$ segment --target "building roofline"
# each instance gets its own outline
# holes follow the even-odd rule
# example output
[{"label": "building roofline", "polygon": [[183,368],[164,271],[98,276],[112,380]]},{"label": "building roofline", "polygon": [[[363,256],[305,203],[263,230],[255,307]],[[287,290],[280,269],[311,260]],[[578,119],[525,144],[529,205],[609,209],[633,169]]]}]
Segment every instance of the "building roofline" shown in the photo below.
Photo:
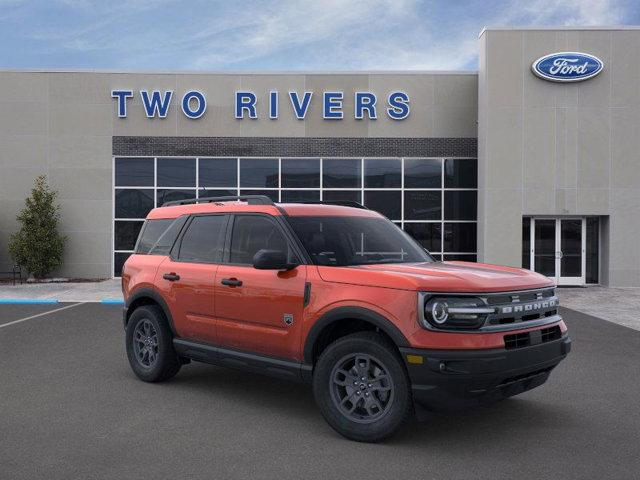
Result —
[{"label": "building roofline", "polygon": [[232,75],[236,76],[243,75],[292,75],[290,76],[299,75],[478,75],[478,71],[470,70],[372,70],[345,70],[311,71],[304,70],[298,71],[293,70],[279,71],[273,71],[267,70],[261,71],[249,70],[227,71],[151,70],[130,70],[108,69],[84,69],[62,68],[20,68],[0,67],[0,73],[79,73],[112,74],[163,75]]},{"label": "building roofline", "polygon": [[551,30],[582,31],[609,31],[640,30],[640,26],[636,25],[620,25],[618,26],[522,26],[518,27],[514,26],[485,26],[478,35],[479,39],[486,31],[545,31]]}]

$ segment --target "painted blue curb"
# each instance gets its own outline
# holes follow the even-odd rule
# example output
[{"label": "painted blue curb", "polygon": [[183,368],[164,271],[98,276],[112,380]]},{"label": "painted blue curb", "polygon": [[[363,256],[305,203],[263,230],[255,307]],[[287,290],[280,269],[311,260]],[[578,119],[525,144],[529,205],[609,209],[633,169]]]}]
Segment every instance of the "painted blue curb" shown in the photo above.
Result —
[{"label": "painted blue curb", "polygon": [[102,304],[113,305],[124,305],[124,301],[119,299],[103,299],[99,302]]},{"label": "painted blue curb", "polygon": [[60,302],[56,299],[14,299],[0,298],[0,304],[35,304],[33,305],[42,304],[56,304]]}]

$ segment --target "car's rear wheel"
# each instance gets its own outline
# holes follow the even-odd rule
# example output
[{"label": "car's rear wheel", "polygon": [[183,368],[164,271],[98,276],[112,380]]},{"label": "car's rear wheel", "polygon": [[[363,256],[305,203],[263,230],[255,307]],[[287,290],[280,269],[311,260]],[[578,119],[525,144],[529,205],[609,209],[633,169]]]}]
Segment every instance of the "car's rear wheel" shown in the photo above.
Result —
[{"label": "car's rear wheel", "polygon": [[410,384],[403,364],[393,345],[382,335],[372,332],[359,332],[339,339],[327,347],[320,357],[315,367],[313,382],[315,398],[326,421],[339,433],[352,440],[370,442],[380,441],[394,434],[410,416],[412,411]]},{"label": "car's rear wheel", "polygon": [[147,305],[137,308],[131,315],[127,324],[126,335],[126,346],[128,359],[134,373],[142,380],[148,382],[159,382],[170,378],[176,375],[180,369],[181,363],[173,347],[172,335],[163,312],[159,307]]}]

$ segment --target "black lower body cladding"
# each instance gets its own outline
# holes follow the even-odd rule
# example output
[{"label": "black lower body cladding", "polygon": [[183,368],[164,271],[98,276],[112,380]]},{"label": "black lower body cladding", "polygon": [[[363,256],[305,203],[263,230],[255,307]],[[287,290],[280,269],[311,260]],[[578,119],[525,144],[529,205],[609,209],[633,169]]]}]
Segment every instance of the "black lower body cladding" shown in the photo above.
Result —
[{"label": "black lower body cladding", "polygon": [[494,402],[526,391],[541,385],[547,380],[551,371],[564,359],[571,349],[571,339],[566,335],[558,339],[545,343],[511,350],[503,349],[477,350],[430,350],[407,348],[400,348],[412,385],[413,395],[417,413],[424,411],[447,411]]}]

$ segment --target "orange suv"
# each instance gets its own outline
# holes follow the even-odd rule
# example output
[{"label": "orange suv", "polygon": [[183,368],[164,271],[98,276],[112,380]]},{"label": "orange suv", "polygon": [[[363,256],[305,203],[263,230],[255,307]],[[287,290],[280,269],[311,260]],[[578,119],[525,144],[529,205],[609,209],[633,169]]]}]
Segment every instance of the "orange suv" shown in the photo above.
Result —
[{"label": "orange suv", "polygon": [[387,218],[358,204],[275,204],[264,195],[194,199],[169,203],[150,212],[137,242],[136,251],[125,263],[122,276],[127,355],[133,371],[143,381],[158,382],[174,376],[183,365],[193,360],[312,383],[316,401],[326,421],[339,433],[356,441],[377,441],[392,435],[414,412],[420,418],[432,411],[441,411],[500,400],[544,384],[553,368],[569,353],[571,342],[559,311],[553,283],[545,277],[527,270],[464,262],[439,262]]}]

